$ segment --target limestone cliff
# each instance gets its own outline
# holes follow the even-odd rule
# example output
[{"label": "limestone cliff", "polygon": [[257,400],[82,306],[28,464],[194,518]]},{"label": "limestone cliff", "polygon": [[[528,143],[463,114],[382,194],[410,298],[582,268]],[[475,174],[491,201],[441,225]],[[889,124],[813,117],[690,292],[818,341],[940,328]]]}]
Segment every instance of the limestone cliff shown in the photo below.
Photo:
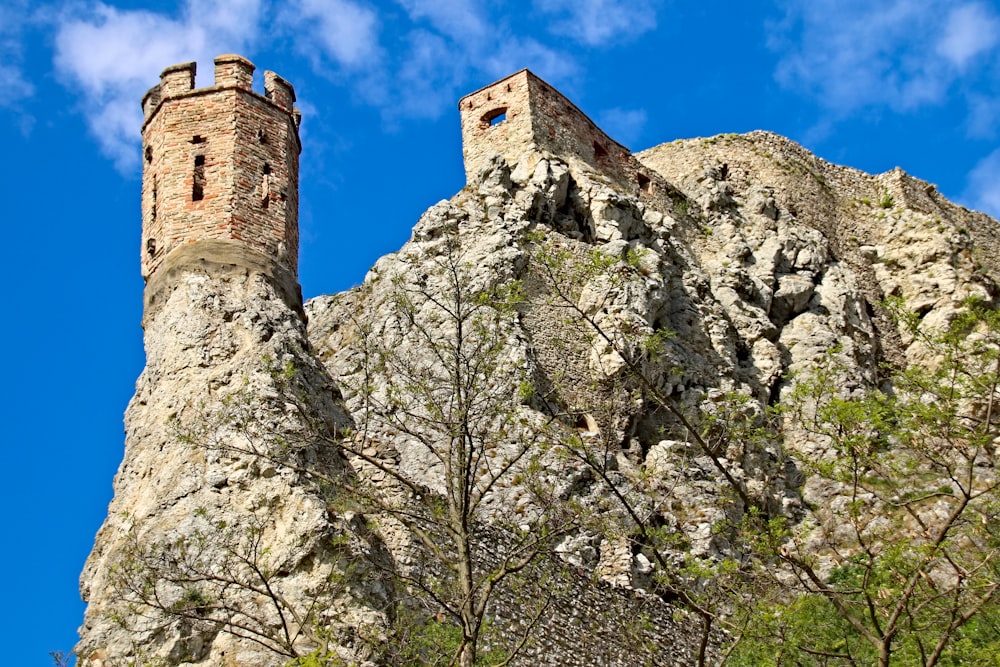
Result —
[{"label": "limestone cliff", "polygon": [[[301,626],[318,622],[351,634],[351,626],[378,624],[380,615],[351,593],[354,584],[345,573],[357,556],[350,528],[306,479],[305,470],[332,476],[345,474],[343,458],[328,444],[350,420],[339,407],[334,384],[310,353],[301,316],[264,275],[220,264],[201,262],[176,268],[173,284],[156,293],[144,316],[147,363],[126,413],[126,454],[115,480],[115,497],[82,576],[82,592],[89,605],[77,652],[85,665],[166,664],[281,665],[296,646],[314,641]],[[294,368],[301,391],[309,393],[304,412],[282,401],[281,369]],[[228,621],[240,632],[221,632]],[[281,443],[294,442],[294,452]],[[308,424],[308,437],[299,437]]]},{"label": "limestone cliff", "polygon": [[[727,552],[726,538],[713,528],[732,511],[730,487],[711,458],[698,450],[676,417],[615,381],[624,364],[613,345],[590,341],[579,348],[567,342],[593,333],[573,329],[539,266],[539,255],[559,247],[585,265],[594,256],[634,259],[635,277],[621,282],[582,272],[591,281],[567,287],[574,306],[611,331],[627,331],[632,342],[666,329],[673,332],[662,355],[644,362],[644,372],[689,415],[713,415],[730,391],[750,398],[744,409],[759,415],[791,390],[796,376],[807,377],[834,351],[844,370],[844,387],[877,386],[887,369],[921,361],[921,344],[884,312],[884,299],[897,296],[930,327],[946,326],[969,296],[992,302],[997,298],[996,270],[988,249],[997,246],[997,221],[948,202],[930,186],[898,170],[875,176],[824,162],[785,138],[761,132],[673,142],[637,155],[649,172],[653,190],[629,192],[582,162],[533,150],[512,161],[495,155],[460,194],[431,208],[418,222],[407,245],[376,263],[359,289],[307,303],[310,340],[332,375],[346,389],[359,386],[360,331],[382,330],[399,290],[441,296],[447,288],[436,276],[443,255],[458,252],[468,288],[482,291],[517,280],[524,290],[509,351],[548,394],[532,408],[581,414],[578,432],[611,442],[618,471],[630,479],[653,475],[640,507],[680,534],[687,553],[711,557]],[[720,459],[747,491],[775,513],[802,522],[811,506],[822,508],[838,494],[837,486],[802,474],[799,463],[823,458],[825,445],[788,426],[784,444],[743,450],[739,441],[723,443]],[[580,530],[555,549],[569,562],[627,591],[647,588],[653,568],[644,550]],[[514,488],[502,493],[495,512],[531,513],[527,490]],[[585,480],[587,476],[563,461],[547,460],[555,479]],[[403,358],[419,358],[429,350],[401,336],[392,343]],[[553,651],[539,664],[584,664],[588,659]],[[367,409],[357,394],[345,389],[346,406],[362,422]],[[379,433],[392,446],[407,465],[406,439]],[[661,629],[661,651],[671,635],[693,637],[691,630]],[[587,482],[566,493],[588,505]],[[395,378],[377,373],[364,381],[390,387]],[[596,380],[627,394],[614,396],[595,386]],[[639,653],[613,664],[642,664]],[[548,646],[565,645],[547,636]]]},{"label": "limestone cliff", "polygon": [[[754,506],[797,523],[836,498],[838,488],[803,474],[801,463],[826,456],[825,444],[787,425],[784,441],[726,439],[698,444],[692,438],[731,409],[734,394],[750,420],[787,398],[795,383],[833,353],[846,388],[879,385],[888,368],[923,362],[924,346],[885,312],[884,299],[897,296],[927,327],[944,327],[972,296],[996,304],[998,222],[949,202],[932,187],[898,170],[875,176],[824,162],[789,140],[764,132],[671,142],[632,156],[533,75],[524,71],[462,100],[468,187],[424,213],[404,248],[377,261],[359,288],[299,305],[293,279],[242,250],[231,255],[201,241],[168,257],[149,281],[144,322],[147,363],[126,416],[126,455],[115,481],[115,497],[81,580],[88,609],[77,651],[86,667],[132,664],[269,666],[308,654],[352,664],[394,664],[406,652],[384,642],[407,623],[446,618],[447,601],[436,597],[443,569],[417,554],[438,538],[413,530],[447,493],[449,460],[433,443],[459,437],[482,443],[469,487],[479,503],[469,521],[479,571],[514,560],[527,543],[537,550],[488,600],[489,645],[507,649],[528,638],[515,665],[689,664],[718,640],[682,602],[683,591],[656,588],[663,568],[637,533],[631,511],[676,540],[672,559],[719,557],[733,550],[719,524]],[[465,402],[459,435],[450,422],[456,397]],[[470,369],[456,389],[452,363]],[[600,451],[600,465],[572,453]],[[488,311],[486,320],[458,312]]]}]

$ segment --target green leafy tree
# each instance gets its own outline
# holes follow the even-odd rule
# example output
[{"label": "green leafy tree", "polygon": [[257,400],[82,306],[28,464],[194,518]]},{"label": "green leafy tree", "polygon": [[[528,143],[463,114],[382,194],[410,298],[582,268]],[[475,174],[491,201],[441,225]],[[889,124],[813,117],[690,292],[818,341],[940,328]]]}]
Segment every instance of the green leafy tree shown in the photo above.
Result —
[{"label": "green leafy tree", "polygon": [[[388,300],[380,305],[378,323],[355,322],[358,335],[354,365],[340,380],[357,416],[358,428],[341,445],[365,478],[383,480],[382,487],[361,484],[351,489],[350,498],[379,521],[401,525],[412,538],[417,566],[398,569],[395,575],[425,603],[432,602],[439,622],[422,625],[432,635],[455,638],[454,654],[441,661],[420,657],[429,664],[476,665],[490,605],[499,588],[521,572],[575,524],[576,516],[554,502],[542,485],[536,484],[538,459],[554,435],[550,421],[524,405],[533,393],[525,362],[516,355],[515,323],[522,298],[519,282],[475,285],[473,268],[464,258],[457,233],[444,238],[439,254],[420,267],[424,274],[393,276]],[[505,664],[524,646],[545,603],[533,608],[526,600],[527,629],[498,664]],[[532,501],[521,514],[512,513],[507,492],[516,485],[527,490]],[[386,445],[383,455],[376,454],[378,444]]]},{"label": "green leafy tree", "polygon": [[[970,301],[945,332],[924,332],[915,318],[905,318],[925,359],[893,377],[891,393],[868,387],[848,394],[840,390],[842,371],[834,360],[797,384],[788,417],[810,436],[828,444],[828,455],[805,464],[809,472],[831,486],[833,501],[813,512],[815,522],[796,527],[775,520],[758,531],[760,551],[775,557],[775,574],[789,573],[790,600],[762,609],[755,642],[747,642],[738,664],[816,664],[995,665],[999,641],[997,592],[1000,585],[1000,486],[996,470],[1000,392],[1000,312],[986,303]],[[761,643],[782,648],[773,660],[759,661]]]}]

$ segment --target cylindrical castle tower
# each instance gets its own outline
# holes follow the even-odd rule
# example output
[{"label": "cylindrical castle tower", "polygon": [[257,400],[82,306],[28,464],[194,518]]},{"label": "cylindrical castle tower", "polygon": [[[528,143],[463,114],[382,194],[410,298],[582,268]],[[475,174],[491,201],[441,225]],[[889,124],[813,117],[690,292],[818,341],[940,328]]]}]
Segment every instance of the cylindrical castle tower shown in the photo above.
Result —
[{"label": "cylindrical castle tower", "polygon": [[190,62],[166,68],[159,83],[144,96],[141,274],[154,290],[158,275],[177,265],[200,259],[242,264],[264,270],[297,297],[298,221],[298,157],[301,149],[298,133],[299,112],[293,106],[295,98],[292,86],[274,72],[264,72],[264,96],[252,90],[254,64],[239,55],[224,55],[215,59],[215,85],[195,88],[196,63]]},{"label": "cylindrical castle tower", "polygon": [[292,87],[272,72],[265,72],[265,95],[252,91],[253,64],[238,55],[215,58],[215,86],[194,88],[195,63],[169,66],[143,100],[142,274],[146,281],[143,323],[146,363],[125,416],[125,450],[114,484],[114,497],[81,576],[81,594],[88,604],[76,651],[80,667],[116,667],[126,665],[277,667],[323,648],[355,663],[351,648],[329,640],[327,629],[383,622],[378,609],[359,602],[342,564],[360,557],[345,548],[347,523],[328,506],[326,492],[312,479],[335,479],[348,470],[336,442],[350,421],[341,407],[334,381],[310,350],[297,280],[298,117]]}]

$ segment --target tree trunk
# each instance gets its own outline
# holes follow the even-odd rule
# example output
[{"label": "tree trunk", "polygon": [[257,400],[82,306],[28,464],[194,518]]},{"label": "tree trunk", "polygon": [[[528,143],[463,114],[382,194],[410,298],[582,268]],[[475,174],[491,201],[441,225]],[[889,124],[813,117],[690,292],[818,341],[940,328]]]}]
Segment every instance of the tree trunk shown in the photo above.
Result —
[{"label": "tree trunk", "polygon": [[888,638],[879,643],[878,648],[878,667],[889,667],[891,662],[891,651]]},{"label": "tree trunk", "polygon": [[474,667],[476,656],[476,643],[474,639],[467,638],[463,638],[463,645],[461,648],[459,659],[461,667]]}]

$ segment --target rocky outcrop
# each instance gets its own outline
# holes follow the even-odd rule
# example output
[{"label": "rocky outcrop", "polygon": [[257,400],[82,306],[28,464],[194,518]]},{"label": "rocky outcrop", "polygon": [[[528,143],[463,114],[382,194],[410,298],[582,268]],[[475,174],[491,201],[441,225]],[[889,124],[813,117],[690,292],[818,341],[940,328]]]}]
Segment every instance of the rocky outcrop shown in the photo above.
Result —
[{"label": "rocky outcrop", "polygon": [[[744,409],[758,415],[792,390],[795,376],[806,377],[832,353],[842,365],[844,388],[878,385],[886,364],[901,366],[920,357],[920,345],[885,312],[884,300],[895,297],[930,324],[945,325],[970,295],[993,301],[998,294],[986,250],[996,242],[996,222],[946,201],[931,187],[897,170],[877,177],[824,162],[788,140],[766,133],[669,143],[636,156],[653,174],[653,188],[637,194],[624,192],[581,163],[534,151],[516,160],[496,158],[458,195],[429,209],[402,250],[379,260],[356,291],[309,302],[310,338],[334,378],[346,378],[357,365],[356,327],[377,324],[400,285],[425,285],[447,238],[459,247],[468,285],[481,289],[516,282],[525,290],[510,351],[548,393],[533,409],[579,414],[578,432],[611,442],[624,477],[652,479],[641,506],[681,533],[686,553],[709,556],[726,552],[727,544],[712,528],[733,509],[717,463],[694,446],[680,423],[623,380],[621,351],[631,345],[647,376],[688,415],[713,416],[733,393],[747,398]],[[721,461],[755,500],[797,521],[807,514],[802,501],[826,503],[837,490],[809,482],[795,461],[825,456],[825,445],[788,428],[783,450],[776,442],[745,449],[733,441],[722,446]],[[560,546],[564,559],[626,589],[642,589],[652,567],[647,554],[582,532]],[[625,280],[563,266],[577,282],[563,286],[571,304],[553,299],[552,275],[540,271],[539,254],[555,250],[586,266],[594,257],[623,258],[634,269]],[[564,313],[568,305],[621,337],[614,346],[573,327]],[[667,331],[657,358],[642,358],[635,343]],[[572,479],[580,472],[552,460],[553,478]],[[504,507],[521,507],[517,489],[504,496]],[[401,340],[400,355],[410,357],[424,353]],[[348,395],[348,410],[361,409]]]},{"label": "rocky outcrop", "polygon": [[[336,388],[310,352],[302,318],[274,280],[238,265],[202,263],[183,266],[148,301],[144,324],[147,362],[127,411],[125,457],[115,479],[115,496],[80,581],[88,608],[77,651],[82,664],[93,667],[134,664],[274,666],[284,664],[295,650],[304,654],[317,647],[315,627],[331,627],[347,659],[358,629],[382,624],[377,577],[356,571],[358,541],[345,519],[331,510],[306,471],[333,477],[347,473],[344,460],[330,443],[350,419],[338,405]],[[306,403],[288,406],[284,383],[291,368]]]},{"label": "rocky outcrop", "polygon": [[[405,390],[394,368],[440,368],[428,338],[456,335],[439,317],[457,284],[470,302],[505,294],[511,309],[497,320],[488,391],[509,397],[510,440],[543,423],[547,440],[531,460],[532,479],[517,473],[491,489],[478,516],[488,558],[501,558],[508,527],[529,526],[546,511],[532,485],[602,520],[605,532],[582,520],[553,543],[550,555],[528,568],[527,596],[553,599],[520,664],[692,664],[700,626],[671,596],[650,595],[659,565],[631,530],[630,518],[610,492],[619,492],[656,527],[677,536],[675,557],[713,558],[732,549],[716,526],[754,504],[797,522],[837,490],[808,480],[797,462],[827,455],[824,444],[787,428],[783,445],[766,439],[692,442],[692,430],[711,432],[712,420],[755,419],[832,354],[841,362],[843,390],[882,383],[885,364],[899,367],[922,359],[922,345],[888,315],[884,301],[894,297],[928,325],[945,326],[970,296],[997,299],[997,221],[949,203],[931,186],[898,171],[874,176],[824,162],[785,138],[758,132],[676,142],[638,154],[627,175],[641,174],[637,188],[626,189],[589,163],[535,149],[520,156],[476,156],[483,166],[460,193],[425,212],[404,248],[377,261],[359,288],[307,302],[308,334],[288,288],[249,266],[190,266],[157,295],[146,315],[147,365],[127,414],[127,443],[113,504],[82,579],[88,613],[78,650],[87,667],[110,667],[117,658],[164,658],[168,664],[281,665],[280,642],[302,653],[317,645],[304,623],[334,628],[330,649],[347,660],[364,661],[389,623],[395,582],[385,573],[410,567],[414,536],[389,519],[371,521],[338,508],[315,479],[351,478],[374,489],[388,488],[386,470],[399,471],[431,494],[441,487],[441,464],[412,444],[417,435],[371,419],[371,396],[397,396]],[[210,544],[198,566],[217,572],[257,539],[268,548],[258,556],[277,595],[237,590],[227,610],[255,628],[241,639],[214,612],[220,593],[193,588],[177,571],[190,549]],[[518,638],[522,598],[500,591],[490,607],[500,638]],[[549,445],[561,438],[603,451],[601,476]],[[640,614],[645,619],[640,642],[607,619]],[[151,591],[141,568],[163,568]],[[158,615],[155,604],[190,615]],[[370,565],[375,551],[386,558],[382,568]]]}]

